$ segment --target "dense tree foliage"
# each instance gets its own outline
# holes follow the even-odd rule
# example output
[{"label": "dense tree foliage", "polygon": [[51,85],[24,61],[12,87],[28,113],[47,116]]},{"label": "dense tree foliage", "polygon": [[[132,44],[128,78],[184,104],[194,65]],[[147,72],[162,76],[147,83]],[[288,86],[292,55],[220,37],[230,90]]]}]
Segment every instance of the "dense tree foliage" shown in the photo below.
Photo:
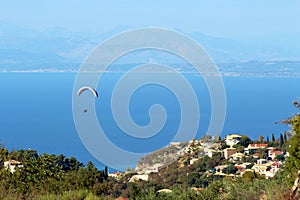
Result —
[{"label": "dense tree foliage", "polygon": [[0,159],[2,163],[8,160],[16,160],[22,162],[23,167],[19,168],[15,167],[16,171],[13,173],[3,167],[0,171],[0,189],[2,192],[2,197],[0,194],[0,199],[2,199],[8,194],[12,194],[16,193],[19,197],[28,198],[35,194],[46,194],[51,193],[57,195],[61,195],[64,191],[81,190],[89,190],[99,194],[98,190],[102,190],[96,186],[103,183],[107,180],[107,175],[105,171],[100,171],[90,162],[85,166],[73,157],[67,158],[61,154],[60,156],[46,154],[38,155],[36,151],[32,150],[21,150],[8,152],[8,150],[2,147],[0,150]]},{"label": "dense tree foliage", "polygon": [[[287,123],[292,125],[292,129],[293,135],[290,140],[289,143],[290,144],[289,153],[290,155],[287,161],[287,167],[290,172],[295,173],[299,170],[300,170],[300,129],[300,114],[298,114],[294,116],[285,123]],[[297,108],[300,109],[300,107],[299,103],[294,103]]]},{"label": "dense tree foliage", "polygon": [[252,143],[251,139],[247,136],[246,135],[242,135],[242,136],[239,143],[238,144],[242,145],[244,147],[248,147],[249,144]]}]

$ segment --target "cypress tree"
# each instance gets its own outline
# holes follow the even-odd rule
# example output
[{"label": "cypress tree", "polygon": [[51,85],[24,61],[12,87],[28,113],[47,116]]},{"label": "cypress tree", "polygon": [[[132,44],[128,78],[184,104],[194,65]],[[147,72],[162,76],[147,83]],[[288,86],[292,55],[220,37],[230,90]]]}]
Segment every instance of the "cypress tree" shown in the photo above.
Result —
[{"label": "cypress tree", "polygon": [[273,132],[272,135],[272,142],[275,142],[275,137]]},{"label": "cypress tree", "polygon": [[109,167],[105,166],[104,173],[104,179],[107,180],[108,176],[108,168]]},{"label": "cypress tree", "polygon": [[282,134],[280,134],[280,145],[281,147],[284,143],[284,139]]},{"label": "cypress tree", "polygon": [[287,132],[285,132],[284,135],[284,143],[287,143]]}]

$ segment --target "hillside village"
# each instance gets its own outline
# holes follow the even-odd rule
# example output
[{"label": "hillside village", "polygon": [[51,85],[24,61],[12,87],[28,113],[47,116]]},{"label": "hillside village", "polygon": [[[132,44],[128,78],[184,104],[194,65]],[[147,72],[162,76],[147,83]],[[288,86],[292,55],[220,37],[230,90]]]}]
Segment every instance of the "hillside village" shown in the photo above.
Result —
[{"label": "hillside village", "polygon": [[[14,192],[16,187],[25,195],[34,193],[42,186],[46,192],[37,195],[43,196],[55,190],[63,191],[54,195],[69,196],[79,195],[78,199],[82,199],[80,195],[97,197],[101,196],[105,199],[113,199],[117,198],[126,199],[143,196],[147,199],[235,199],[237,195],[246,197],[242,199],[265,199],[266,195],[272,199],[286,199],[290,196],[297,197],[297,191],[300,191],[300,169],[298,178],[292,179],[287,175],[291,161],[294,156],[292,148],[298,148],[298,141],[292,141],[296,137],[291,137],[287,132],[276,139],[273,134],[271,139],[261,136],[256,140],[251,140],[247,135],[230,134],[223,138],[219,136],[215,137],[206,135],[202,139],[183,142],[173,142],[168,146],[143,157],[134,169],[129,169],[125,172],[108,173],[107,167],[101,172],[90,162],[85,166],[73,157],[68,158],[62,155],[57,156],[45,154],[39,155],[33,150],[8,151],[5,147],[1,149],[1,160],[0,180],[2,189],[8,188],[6,193],[0,194],[0,200],[8,194],[12,194],[13,199],[18,199]],[[286,152],[289,148],[290,155]],[[34,199],[40,199],[36,195]],[[83,189],[88,188],[90,192]],[[72,191],[67,193],[65,191]]]},{"label": "hillside village", "polygon": [[[268,137],[265,142],[262,135],[258,140],[253,141],[245,135],[234,134],[230,134],[222,139],[218,136],[216,137],[206,136],[199,140],[192,140],[184,143],[176,142],[171,143],[168,147],[152,153],[142,158],[134,170],[126,173],[131,173],[132,175],[128,182],[135,182],[139,180],[149,181],[156,174],[161,177],[162,172],[169,168],[169,165],[176,165],[178,169],[188,167],[197,169],[202,168],[201,163],[208,159],[213,159],[217,158],[214,163],[202,171],[208,176],[229,176],[233,177],[242,176],[246,173],[259,175],[263,178],[269,179],[273,177],[280,169],[283,165],[288,155],[287,148],[287,132],[283,136],[281,133],[280,138],[275,139],[273,134],[271,142]],[[109,176],[118,178],[123,175],[123,173],[117,172],[109,175]]]},{"label": "hillside village", "polygon": [[[200,162],[218,155],[218,160],[204,172],[209,176],[229,176],[233,177],[238,176],[243,176],[244,173],[256,173],[267,179],[274,177],[283,165],[286,159],[289,155],[286,149],[287,134],[275,140],[274,135],[272,141],[263,141],[263,137],[256,141],[251,141],[246,135],[233,134],[229,134],[222,140],[219,136],[217,137],[206,136],[199,140],[193,140],[186,142],[173,142],[167,147],[152,153],[142,158],[134,170],[125,172],[132,175],[128,182],[135,182],[139,180],[148,181],[151,175],[159,173],[175,163],[180,168],[189,167],[193,166],[197,168],[202,167],[199,163]],[[16,167],[20,168],[24,167],[21,162],[14,160],[9,160],[4,163],[4,168],[14,173]],[[125,175],[121,172],[115,172],[108,175],[111,177],[119,178]]]}]

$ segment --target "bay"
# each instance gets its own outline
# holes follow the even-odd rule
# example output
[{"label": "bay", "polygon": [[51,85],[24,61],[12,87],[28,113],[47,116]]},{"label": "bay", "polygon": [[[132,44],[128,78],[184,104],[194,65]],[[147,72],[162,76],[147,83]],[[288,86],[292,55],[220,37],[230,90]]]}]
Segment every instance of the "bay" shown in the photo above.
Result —
[{"label": "bay", "polygon": [[[72,112],[72,97],[73,85],[76,78],[76,73],[0,73],[0,140],[8,149],[36,149],[40,153],[45,153],[63,154],[67,156],[74,156],[82,162],[93,161],[98,167],[103,168],[102,163],[96,159],[89,153],[81,142],[74,124]],[[223,77],[227,100],[227,108],[225,124],[221,136],[231,133],[245,134],[256,140],[261,135],[271,137],[272,132],[277,136],[290,128],[285,125],[275,124],[275,122],[285,119],[295,114],[297,110],[292,106],[292,102],[300,96],[298,87],[300,83],[300,77]],[[165,88],[149,85],[136,92],[133,96],[130,110],[134,121],[143,127],[149,123],[148,109],[152,104],[159,103],[165,107],[169,118],[166,124],[165,132],[175,133],[180,121],[180,108],[175,96]],[[107,102],[96,105],[97,115],[102,127],[111,134],[110,139],[120,147],[130,150],[131,143],[137,142],[119,138],[120,131],[114,123],[110,111],[110,97],[113,86],[121,75],[112,73],[103,78],[103,82],[99,87],[101,102]],[[184,74],[192,86],[199,100],[200,112],[200,120],[197,138],[201,138],[206,133],[210,118],[210,97],[204,80],[192,74]],[[153,149],[162,147],[164,143],[157,142]],[[124,166],[124,168],[133,167],[135,163],[130,166]],[[141,143],[140,148],[145,145]],[[138,144],[135,148],[139,148]]]}]

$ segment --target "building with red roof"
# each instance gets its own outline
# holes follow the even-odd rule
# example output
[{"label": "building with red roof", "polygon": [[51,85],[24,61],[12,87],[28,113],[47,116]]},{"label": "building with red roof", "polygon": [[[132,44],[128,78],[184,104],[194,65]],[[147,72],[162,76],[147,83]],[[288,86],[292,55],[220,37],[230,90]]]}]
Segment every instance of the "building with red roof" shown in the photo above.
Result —
[{"label": "building with red roof", "polygon": [[260,144],[249,144],[248,147],[244,149],[246,154],[254,153],[257,151],[255,150],[267,148],[268,145],[264,143]]}]

